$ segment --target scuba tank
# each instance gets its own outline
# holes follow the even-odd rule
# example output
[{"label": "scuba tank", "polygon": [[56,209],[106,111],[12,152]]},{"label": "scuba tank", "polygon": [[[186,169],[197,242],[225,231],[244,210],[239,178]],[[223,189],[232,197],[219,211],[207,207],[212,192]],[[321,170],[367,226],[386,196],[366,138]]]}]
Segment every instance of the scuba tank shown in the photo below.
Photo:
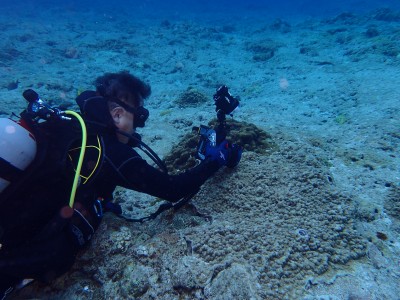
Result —
[{"label": "scuba tank", "polygon": [[[71,208],[73,206],[81,169],[85,152],[87,136],[86,127],[84,122],[80,115],[72,111],[63,111],[55,107],[51,107],[47,103],[43,101],[35,91],[29,89],[23,92],[23,96],[29,103],[27,108],[21,114],[21,119],[17,122],[4,118],[0,118],[0,203],[5,193],[5,200],[9,194],[13,192],[13,187],[19,188],[18,184],[9,186],[14,182],[21,182],[21,177],[26,177],[25,171],[30,165],[34,165],[36,156],[40,156],[40,149],[32,132],[38,133],[35,130],[40,121],[48,122],[46,121],[55,122],[61,120],[69,121],[72,119],[65,115],[71,115],[78,119],[82,129],[82,145],[73,183],[69,205]],[[25,129],[31,127],[32,130]]]},{"label": "scuba tank", "polygon": [[30,131],[24,127],[22,122],[17,122],[7,118],[0,118],[0,194],[15,180],[19,178],[24,170],[32,163],[36,155],[37,149],[36,139]]}]

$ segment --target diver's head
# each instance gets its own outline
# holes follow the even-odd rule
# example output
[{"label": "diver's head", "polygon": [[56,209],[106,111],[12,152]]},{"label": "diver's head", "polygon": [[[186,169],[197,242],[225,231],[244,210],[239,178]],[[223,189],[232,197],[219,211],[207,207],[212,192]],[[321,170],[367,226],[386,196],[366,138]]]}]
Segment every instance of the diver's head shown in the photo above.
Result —
[{"label": "diver's head", "polygon": [[[92,91],[84,91],[75,99],[80,108],[81,112],[87,121],[94,125],[113,130],[118,129],[129,135],[134,133],[136,127],[144,127],[146,121],[149,115],[148,110],[143,107],[144,101],[151,93],[151,87],[136,77],[126,72],[121,72],[117,73],[107,73],[97,78],[94,83],[96,87],[96,92]],[[121,134],[118,134],[119,139]]]},{"label": "diver's head", "polygon": [[[125,131],[133,131],[128,133],[133,133],[134,129],[138,127],[144,127],[146,121],[149,115],[148,110],[143,107],[145,99],[151,94],[151,87],[138,78],[125,71],[117,73],[107,73],[99,77],[95,80],[96,92],[100,96],[107,100],[109,110],[115,125],[119,129]],[[120,126],[124,126],[121,129]]]}]

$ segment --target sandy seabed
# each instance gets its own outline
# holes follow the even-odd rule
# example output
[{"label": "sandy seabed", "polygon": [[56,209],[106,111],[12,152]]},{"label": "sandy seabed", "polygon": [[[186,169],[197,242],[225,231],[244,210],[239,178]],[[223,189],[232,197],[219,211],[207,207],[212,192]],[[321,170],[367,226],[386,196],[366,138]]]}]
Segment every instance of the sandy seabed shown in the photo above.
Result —
[{"label": "sandy seabed", "polygon": [[[0,44],[0,117],[21,111],[26,105],[21,95],[26,88],[33,88],[50,104],[76,109],[73,100],[80,91],[92,88],[93,79],[105,72],[128,70],[151,84],[153,92],[146,104],[152,115],[141,133],[145,141],[163,158],[193,126],[208,122],[214,115],[212,96],[219,85],[226,84],[234,95],[241,96],[241,106],[234,119],[254,124],[269,133],[278,148],[268,156],[245,151],[240,165],[232,170],[220,170],[191,201],[196,208],[187,207],[174,214],[167,212],[156,219],[143,224],[126,223],[108,214],[89,248],[81,254],[71,272],[47,285],[36,283],[14,295],[15,299],[200,299],[400,299],[400,177],[399,173],[400,111],[400,12],[383,9],[360,15],[345,13],[323,19],[311,18],[289,20],[255,16],[210,16],[201,18],[157,17],[132,20],[123,15],[60,9],[52,9],[37,16],[27,10],[16,18],[13,14],[0,16],[1,39]],[[158,207],[159,201],[130,191],[118,190],[115,197],[128,211],[137,216],[144,216]],[[209,96],[210,101],[192,107],[180,106],[175,102],[190,86]],[[196,209],[211,217],[205,218],[196,215]]]}]

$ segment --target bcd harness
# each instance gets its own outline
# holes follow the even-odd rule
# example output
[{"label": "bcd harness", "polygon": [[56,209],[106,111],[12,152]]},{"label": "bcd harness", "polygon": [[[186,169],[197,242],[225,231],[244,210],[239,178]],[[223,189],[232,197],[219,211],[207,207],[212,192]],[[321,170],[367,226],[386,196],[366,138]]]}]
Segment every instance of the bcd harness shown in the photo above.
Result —
[{"label": "bcd harness", "polygon": [[[68,205],[69,209],[67,218],[58,212],[54,216],[35,238],[36,241],[46,238],[60,231],[65,226],[69,226],[75,240],[79,246],[84,245],[86,241],[90,240],[97,226],[93,225],[93,220],[89,220],[86,214],[74,205],[77,194],[78,188],[87,186],[89,191],[91,183],[101,168],[104,158],[104,147],[100,133],[106,125],[83,119],[79,114],[73,111],[62,111],[57,108],[51,107],[44,103],[34,91],[28,90],[23,93],[29,103],[28,107],[21,115],[20,122],[30,130],[37,140],[38,150],[33,163],[21,174],[20,178],[0,194],[0,205],[7,203],[17,194],[25,189],[24,185],[29,182],[29,178],[34,177],[37,171],[41,170],[44,165],[49,164],[46,160],[49,155],[54,155],[52,141],[56,140],[61,144],[57,146],[64,149],[54,163],[59,159],[62,161],[66,159],[72,167],[74,172]],[[156,212],[146,217],[140,218],[129,218],[123,215],[122,210],[119,204],[112,203],[110,198],[105,195],[97,195],[93,193],[94,199],[93,207],[88,209],[93,212],[97,219],[96,224],[102,217],[104,212],[110,211],[119,217],[130,222],[142,222],[153,219],[163,212],[171,208],[177,210],[187,203],[195,194],[190,195],[174,203],[167,202],[161,205]],[[165,172],[167,172],[165,165],[152,149],[145,144],[136,136],[128,135],[131,140]],[[2,224],[0,224],[0,245],[3,241]],[[86,125],[90,128],[97,128],[93,133],[89,128],[89,135]],[[17,227],[19,222],[16,220],[12,226]],[[128,134],[118,131],[120,134],[127,135]],[[24,198],[17,201],[24,201]],[[89,157],[90,161],[85,158]]]}]

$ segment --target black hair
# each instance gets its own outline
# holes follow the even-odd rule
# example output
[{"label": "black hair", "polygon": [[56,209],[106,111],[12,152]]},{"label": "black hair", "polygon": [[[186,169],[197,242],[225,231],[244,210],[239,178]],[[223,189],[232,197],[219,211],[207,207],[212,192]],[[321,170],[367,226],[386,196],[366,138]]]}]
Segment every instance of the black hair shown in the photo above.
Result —
[{"label": "black hair", "polygon": [[[128,71],[123,71],[116,73],[105,73],[104,75],[97,78],[94,83],[95,84],[97,93],[103,97],[110,100],[117,99],[121,101],[130,101],[127,103],[134,105],[135,107],[140,106],[143,100],[150,96],[151,92],[151,87],[147,84],[135,76],[130,74]],[[132,101],[134,103],[128,103]]]}]

